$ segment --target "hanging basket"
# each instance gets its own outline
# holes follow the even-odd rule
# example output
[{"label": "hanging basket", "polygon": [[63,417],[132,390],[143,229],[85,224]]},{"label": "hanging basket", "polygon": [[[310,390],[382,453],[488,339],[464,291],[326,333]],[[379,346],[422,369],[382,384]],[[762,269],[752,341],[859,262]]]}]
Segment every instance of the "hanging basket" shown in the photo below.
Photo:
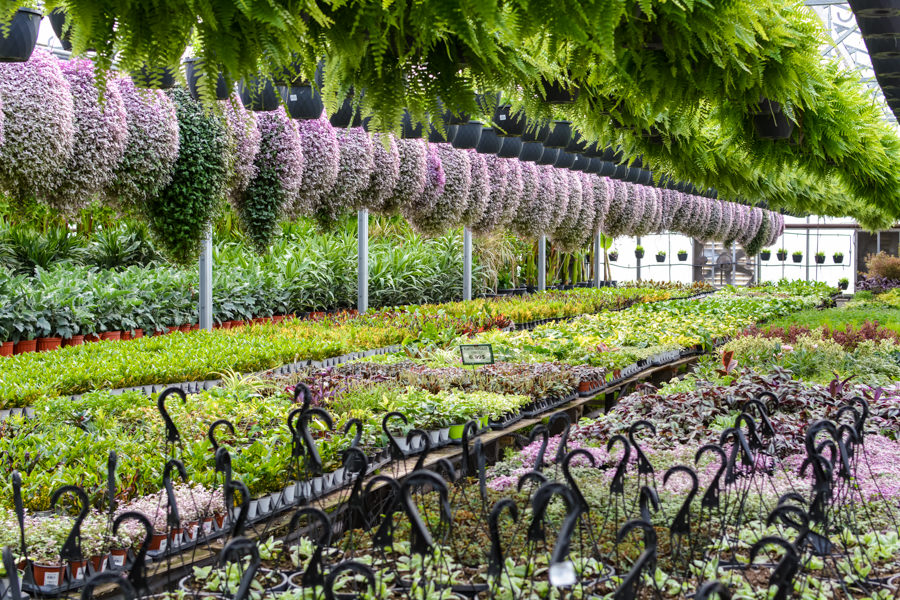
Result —
[{"label": "hanging basket", "polygon": [[544,147],[541,156],[536,162],[540,165],[554,165],[557,159],[559,153],[559,149],[548,148]]},{"label": "hanging basket", "polygon": [[618,253],[617,251],[613,251],[608,254],[609,261],[613,262],[617,261],[618,257]]},{"label": "hanging basket", "polygon": [[479,153],[493,155],[498,153],[502,146],[504,139],[499,136],[494,128],[488,127],[484,127],[481,132],[479,140],[475,150]]},{"label": "hanging basket", "polygon": [[11,21],[5,36],[0,37],[0,62],[25,62],[30,58],[36,44],[42,16],[40,12],[34,9],[22,7],[18,9]]},{"label": "hanging basket", "polygon": [[451,144],[454,148],[461,149],[475,149],[477,146],[484,128],[480,122],[475,121],[467,123],[452,126],[451,140]]},{"label": "hanging basket", "polygon": [[574,103],[577,98],[579,93],[578,88],[574,87],[568,87],[558,81],[554,81],[550,82],[542,78],[543,98],[547,103],[554,104],[569,104]]},{"label": "hanging basket", "polygon": [[833,260],[835,264],[839,264],[843,263],[843,259],[844,259],[843,255],[833,255]]},{"label": "hanging basket", "polygon": [[588,172],[594,159],[591,159],[581,154],[569,154],[574,157],[574,161],[570,169],[574,171],[584,172]]},{"label": "hanging basket", "polygon": [[70,39],[70,33],[65,31],[66,15],[65,11],[56,7],[48,16],[48,19],[55,34],[64,50],[71,51],[72,47]]},{"label": "hanging basket", "polygon": [[535,162],[539,161],[544,151],[543,145],[538,142],[523,142],[519,157],[521,161]]},{"label": "hanging basket", "polygon": [[497,156],[503,158],[518,158],[524,145],[520,137],[506,137],[502,139],[501,149],[497,152]]},{"label": "hanging basket", "polygon": [[771,252],[767,251],[765,251],[760,253],[760,259],[764,261],[768,261],[769,260],[771,256]]},{"label": "hanging basket", "polygon": [[756,112],[752,115],[754,128],[757,136],[761,139],[768,140],[782,140],[790,138],[794,130],[795,124],[784,112],[780,103],[765,99],[759,102]]},{"label": "hanging basket", "polygon": [[405,110],[402,118],[401,133],[401,139],[421,139],[423,136],[424,126],[420,123],[414,123],[408,110]]},{"label": "hanging basket", "polygon": [[574,165],[575,161],[575,155],[567,152],[563,150],[558,150],[556,161],[553,163],[555,167],[560,168],[570,168]]},{"label": "hanging basket", "polygon": [[679,252],[677,255],[679,261],[683,262],[687,260],[688,256],[688,252]]},{"label": "hanging basket", "polygon": [[358,127],[362,125],[362,119],[359,111],[354,109],[353,102],[353,92],[351,91],[344,100],[341,105],[335,113],[328,118],[333,127],[341,128],[354,127]]},{"label": "hanging basket", "polygon": [[145,65],[138,70],[131,72],[131,76],[136,86],[143,88],[154,89],[170,89],[176,86],[175,70],[167,66],[161,66],[149,67]]},{"label": "hanging basket", "polygon": [[281,96],[278,90],[271,80],[262,80],[257,77],[253,77],[248,80],[242,80],[240,84],[240,95],[242,102],[246,108],[256,112],[266,112],[276,110],[281,104]]},{"label": "hanging basket", "polygon": [[572,133],[571,126],[571,122],[567,121],[555,121],[553,129],[544,144],[546,147],[551,148],[563,149],[567,147],[571,138]]},{"label": "hanging basket", "polygon": [[286,93],[285,100],[289,114],[292,118],[302,120],[312,120],[320,118],[324,109],[324,104],[318,91],[309,84],[286,88]]},{"label": "hanging basket", "polygon": [[549,123],[541,124],[535,123],[525,127],[526,128],[521,137],[522,137],[523,142],[535,142],[544,143],[550,135],[551,129]]},{"label": "hanging basket", "polygon": [[[198,85],[202,73],[198,67],[199,58],[189,58],[184,61],[186,79],[191,97],[195,100],[199,100],[200,97]],[[229,86],[223,73],[219,72],[217,78],[215,93],[216,100],[226,100],[230,97],[233,86]]]},{"label": "hanging basket", "polygon": [[814,258],[816,264],[824,264],[825,262],[825,258],[827,258],[823,255],[815,255]]},{"label": "hanging basket", "polygon": [[504,137],[515,137],[522,136],[525,132],[527,126],[527,122],[522,113],[512,113],[512,106],[508,105],[499,105],[495,110],[493,120],[496,127],[497,135]]}]

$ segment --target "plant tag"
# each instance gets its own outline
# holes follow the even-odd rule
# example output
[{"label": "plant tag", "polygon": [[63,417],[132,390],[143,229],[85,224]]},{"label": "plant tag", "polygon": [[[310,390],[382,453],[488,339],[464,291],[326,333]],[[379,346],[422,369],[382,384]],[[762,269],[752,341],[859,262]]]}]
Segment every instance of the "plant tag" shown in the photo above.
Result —
[{"label": "plant tag", "polygon": [[498,120],[503,121],[507,119],[507,115],[505,113],[501,113]]},{"label": "plant tag", "polygon": [[55,571],[50,572],[45,572],[44,577],[44,587],[55,587],[59,585],[59,573]]},{"label": "plant tag", "polygon": [[297,101],[297,95],[295,94],[291,94],[289,95],[290,101]]},{"label": "plant tag", "polygon": [[113,564],[117,567],[125,566],[124,565],[126,556],[123,554],[115,554],[112,556],[113,560]]},{"label": "plant tag", "polygon": [[494,358],[491,344],[478,344],[474,345],[460,345],[460,349],[463,365],[485,365],[494,364]]},{"label": "plant tag", "polygon": [[207,521],[203,521],[203,531],[206,535],[212,532],[212,529],[213,521],[211,520]]},{"label": "plant tag", "polygon": [[78,566],[80,567],[75,568],[75,573],[74,571],[73,578],[76,580],[80,580],[84,578],[84,567],[82,566]]},{"label": "plant tag", "polygon": [[576,582],[576,575],[573,563],[570,561],[551,564],[549,568],[549,577],[550,583],[556,587],[566,587],[573,586]]},{"label": "plant tag", "polygon": [[158,550],[161,554],[162,553],[166,551],[167,547],[168,539],[164,539],[160,541]]}]

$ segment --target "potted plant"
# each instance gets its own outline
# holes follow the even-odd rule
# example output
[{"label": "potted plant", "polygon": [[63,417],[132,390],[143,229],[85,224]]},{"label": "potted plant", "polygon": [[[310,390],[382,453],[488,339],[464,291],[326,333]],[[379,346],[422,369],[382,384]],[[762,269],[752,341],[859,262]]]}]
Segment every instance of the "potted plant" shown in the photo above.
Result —
[{"label": "potted plant", "polygon": [[766,99],[762,99],[758,104],[755,112],[751,114],[756,135],[761,139],[768,140],[781,140],[790,138],[795,126],[794,122],[789,115],[785,114],[783,107],[780,103]]},{"label": "potted plant", "polygon": [[779,261],[785,261],[787,258],[787,252],[784,248],[780,248],[777,253],[777,257]]},{"label": "potted plant", "polygon": [[619,254],[618,255],[618,251],[614,250],[611,252],[609,252],[608,257],[611,262],[615,262],[618,258]]},{"label": "potted plant", "polygon": [[155,66],[149,67],[145,65],[138,70],[131,72],[131,77],[135,85],[140,88],[157,89],[170,89],[176,86],[175,70],[168,66]]},{"label": "potted plant", "polygon": [[[200,78],[203,74],[199,67],[197,58],[187,58],[184,61],[186,79],[191,96],[196,100],[200,100],[200,91],[199,86]],[[234,85],[230,85],[223,73],[219,72],[215,86],[215,100],[228,100]]]},{"label": "potted plant", "polygon": [[760,252],[760,256],[761,260],[766,261],[770,260],[771,254],[771,250],[767,248],[765,248]]},{"label": "potted plant", "polygon": [[645,250],[642,246],[638,245],[635,250],[635,255],[637,259],[639,259],[643,258],[645,251]]},{"label": "potted plant", "polygon": [[835,252],[833,255],[833,260],[835,264],[841,264],[843,261],[844,256],[842,252]]},{"label": "potted plant", "polygon": [[239,87],[239,91],[241,100],[245,107],[253,111],[264,112],[275,110],[281,105],[283,88],[277,88],[271,80],[260,77],[253,77],[248,80],[241,80]]},{"label": "potted plant", "polygon": [[849,285],[849,281],[848,278],[844,277],[844,278],[839,279],[838,286],[840,290],[847,290]]},{"label": "potted plant", "polygon": [[26,62],[30,57],[35,47],[42,18],[41,12],[33,8],[25,7],[19,7],[5,32],[0,33],[0,62]]},{"label": "potted plant", "polygon": [[61,586],[64,582],[66,567],[59,555],[62,546],[71,528],[71,519],[54,516],[36,518],[32,523],[28,538],[28,554],[31,561],[32,573],[36,585],[51,588]]},{"label": "potted plant", "polygon": [[679,250],[677,254],[678,260],[683,262],[687,260],[688,256],[688,252],[684,250]]},{"label": "potted plant", "polygon": [[803,252],[801,251],[796,251],[792,253],[792,259],[794,263],[801,263],[803,259]]},{"label": "potted plant", "polygon": [[825,260],[825,253],[820,251],[821,252],[817,252],[814,256],[814,259],[816,264],[824,264]]},{"label": "potted plant", "polygon": [[656,255],[656,261],[660,263],[664,262],[666,257],[666,252],[664,251],[658,251]]}]

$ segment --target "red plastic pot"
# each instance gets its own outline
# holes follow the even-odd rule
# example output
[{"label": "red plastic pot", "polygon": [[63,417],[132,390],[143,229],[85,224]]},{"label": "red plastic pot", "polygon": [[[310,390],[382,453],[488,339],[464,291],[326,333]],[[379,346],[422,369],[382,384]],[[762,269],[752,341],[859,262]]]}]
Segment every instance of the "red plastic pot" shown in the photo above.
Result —
[{"label": "red plastic pot", "polygon": [[117,567],[123,567],[126,562],[128,553],[127,549],[112,549],[110,553],[110,558],[112,566]]},{"label": "red plastic pot", "polygon": [[138,328],[140,329],[135,329],[132,335],[132,339],[136,339],[144,337],[144,333],[143,329]]},{"label": "red plastic pot", "polygon": [[87,343],[99,342],[101,338],[100,337],[99,335],[95,334],[86,334],[84,337],[84,342]]},{"label": "red plastic pot", "polygon": [[0,356],[12,356],[14,352],[14,348],[15,344],[14,342],[3,342],[0,345]]},{"label": "red plastic pot", "polygon": [[119,338],[123,341],[128,341],[132,339],[132,334],[130,330],[123,330],[121,333],[121,338]]},{"label": "red plastic pot", "polygon": [[60,337],[45,337],[36,339],[37,345],[36,350],[39,352],[56,350],[56,349],[60,348],[62,340]]},{"label": "red plastic pot", "polygon": [[84,344],[85,336],[83,335],[73,335],[72,337],[62,340],[62,347],[77,346]]},{"label": "red plastic pot", "polygon": [[85,578],[87,570],[88,561],[86,558],[81,560],[69,560],[69,570],[70,576],[73,581],[80,581]]},{"label": "red plastic pot", "polygon": [[100,339],[106,341],[117,341],[121,340],[122,331],[108,331],[100,334]]},{"label": "red plastic pot", "polygon": [[20,340],[15,346],[14,354],[17,355],[36,351],[36,340]]},{"label": "red plastic pot", "polygon": [[95,572],[99,573],[106,569],[107,563],[108,555],[95,555],[90,558],[90,561]]}]

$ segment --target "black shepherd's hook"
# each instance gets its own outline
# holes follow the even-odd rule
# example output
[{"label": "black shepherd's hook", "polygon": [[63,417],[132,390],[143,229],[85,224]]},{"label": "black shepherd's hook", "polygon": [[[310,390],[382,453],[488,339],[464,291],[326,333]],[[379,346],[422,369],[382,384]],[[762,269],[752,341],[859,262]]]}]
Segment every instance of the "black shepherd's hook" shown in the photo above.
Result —
[{"label": "black shepherd's hook", "polygon": [[295,408],[288,413],[287,420],[287,425],[291,434],[292,444],[292,458],[297,458],[303,455],[304,446],[302,438],[300,434],[299,426],[298,422],[305,409],[299,408]]},{"label": "black shepherd's hook", "polygon": [[747,426],[749,437],[749,444],[751,449],[754,448],[758,450],[764,449],[764,446],[757,433],[756,423],[748,413],[742,412],[736,419],[734,425],[736,429],[740,430],[742,422]]},{"label": "black shepherd's hook", "polygon": [[117,453],[111,449],[108,456],[107,467],[107,494],[109,509],[109,514],[113,515],[117,507],[116,496],[116,472],[118,461]]},{"label": "black shepherd's hook", "polygon": [[[245,484],[238,480],[232,480],[229,485],[229,491],[226,492],[226,497],[233,498],[233,493],[236,489],[240,493],[241,499],[241,503],[237,518],[234,521],[232,528],[232,537],[236,538],[243,535],[248,517],[249,512],[250,496],[249,490]],[[231,512],[233,501],[227,507],[227,511]]]},{"label": "black shepherd's hook", "polygon": [[719,600],[731,600],[731,596],[727,586],[718,581],[710,581],[703,583],[696,593],[695,600],[710,600],[713,596],[717,596]]},{"label": "black shepherd's hook", "polygon": [[177,505],[177,502],[172,481],[172,469],[176,470],[184,482],[188,482],[188,476],[185,468],[181,462],[175,459],[170,459],[164,467],[163,480],[168,502],[167,521],[169,527],[177,529],[181,527],[180,517]]},{"label": "black shepherd's hook", "polygon": [[582,448],[573,450],[564,456],[562,463],[562,467],[565,479],[568,485],[571,489],[576,500],[581,510],[585,512],[589,510],[589,506],[578,485],[571,473],[571,461],[578,456],[582,456],[586,458],[592,467],[596,467],[596,459],[590,452]]},{"label": "black shepherd's hook", "polygon": [[538,471],[533,470],[525,473],[519,477],[517,484],[517,490],[521,491],[526,483],[533,480],[538,487],[548,482],[548,478]]},{"label": "black shepherd's hook", "polygon": [[800,568],[800,560],[796,549],[792,544],[781,538],[773,536],[768,536],[760,539],[750,548],[749,559],[751,565],[756,558],[760,550],[769,545],[775,545],[785,550],[784,554],[773,570],[769,580],[769,587],[776,586],[776,592],[773,600],[786,600],[791,595],[793,588],[793,580]]},{"label": "black shepherd's hook", "polygon": [[[367,589],[374,595],[376,591],[376,582],[375,575],[371,568],[366,565],[356,561],[345,561],[337,566],[329,572],[325,582],[325,600],[335,600],[334,587],[338,577],[345,572],[349,572],[364,579],[367,585]],[[351,595],[353,600],[363,597],[363,593]],[[350,595],[341,595],[342,598],[346,598]]]},{"label": "black shepherd's hook", "polygon": [[758,399],[763,402],[763,398],[769,398],[770,402],[766,404],[767,413],[771,414],[776,411],[779,407],[781,403],[781,399],[776,395],[772,392],[768,391],[764,391],[758,394]]},{"label": "black shepherd's hook", "polygon": [[486,471],[486,458],[483,447],[483,443],[481,439],[477,439],[473,446],[473,451],[475,455],[475,466],[479,484],[479,489],[483,510],[486,508],[488,500],[487,494]]},{"label": "black shepherd's hook", "polygon": [[536,460],[533,469],[538,472],[542,471],[542,470],[545,465],[544,460],[545,453],[549,442],[549,431],[543,424],[539,424],[534,427],[529,436],[529,444],[533,443],[538,436],[542,437],[542,442],[539,450],[536,456]]},{"label": "black shepherd's hook", "polygon": [[7,592],[11,600],[22,600],[16,563],[11,551],[9,547],[3,547],[2,552],[2,562],[7,574]]},{"label": "black shepherd's hook", "polygon": [[146,556],[151,544],[153,535],[153,527],[149,520],[144,514],[133,511],[128,511],[118,515],[113,522],[112,532],[116,535],[122,523],[126,521],[131,520],[138,522],[144,530],[144,538],[137,552],[131,565],[124,565],[128,571],[128,578],[134,588],[142,593],[147,590],[146,571]]},{"label": "black shepherd's hook", "polygon": [[307,451],[307,457],[310,461],[312,470],[317,473],[321,471],[323,464],[314,439],[309,430],[310,421],[314,416],[319,417],[324,420],[329,430],[333,430],[334,426],[333,421],[329,413],[323,409],[319,408],[311,408],[300,415],[298,419],[300,434]]},{"label": "black shepherd's hook", "polygon": [[667,470],[663,477],[663,484],[665,485],[670,477],[676,473],[684,473],[688,475],[691,480],[691,488],[672,522],[670,526],[670,532],[673,534],[690,535],[690,507],[693,500],[698,492],[699,484],[698,476],[692,468],[682,465],[676,465]]},{"label": "black shepherd's hook", "polygon": [[406,453],[402,450],[397,442],[397,438],[391,433],[388,426],[388,422],[394,418],[400,419],[404,425],[408,425],[409,422],[406,416],[401,413],[396,411],[393,411],[386,414],[382,420],[382,429],[385,435],[388,437],[389,445],[392,457],[396,460],[403,459]]},{"label": "black shepherd's hook", "polygon": [[216,450],[215,459],[215,471],[223,473],[223,492],[226,506],[231,506],[230,499],[230,484],[232,480],[232,471],[230,454],[226,448],[221,447]]},{"label": "black shepherd's hook", "polygon": [[182,402],[186,404],[187,398],[185,393],[181,388],[175,387],[170,387],[163,391],[157,398],[157,406],[165,425],[166,431],[166,441],[174,443],[180,440],[180,435],[178,430],[168,412],[165,405],[166,399],[173,394],[179,396]]},{"label": "black shepherd's hook", "polygon": [[[300,403],[302,407],[298,409],[301,413],[311,409],[312,395],[310,388],[303,382],[298,382],[294,388],[294,404]],[[302,402],[300,397],[302,394]]]},{"label": "black shepherd's hook", "polygon": [[491,541],[491,546],[488,569],[488,575],[495,577],[500,575],[504,561],[501,545],[499,530],[499,520],[504,510],[508,511],[513,522],[518,523],[518,509],[514,501],[509,498],[503,498],[495,504],[489,516],[489,529]]},{"label": "black shepherd's hook", "polygon": [[862,440],[865,432],[865,425],[869,415],[869,403],[863,398],[859,396],[855,396],[850,401],[852,405],[859,405],[861,409],[860,414],[855,424],[855,426],[859,439]]},{"label": "black shepherd's hook", "polygon": [[541,541],[545,539],[545,534],[543,526],[544,516],[550,500],[554,495],[558,495],[563,499],[568,513],[572,512],[576,505],[576,501],[572,492],[566,485],[558,482],[549,482],[544,484],[536,491],[532,497],[532,520],[529,526],[528,533],[528,537],[529,541]]},{"label": "black shepherd's hook", "polygon": [[623,454],[618,463],[610,484],[609,490],[610,494],[624,494],[624,481],[628,463],[631,453],[631,446],[627,439],[621,434],[612,435],[607,444],[607,452],[610,453],[614,445],[618,442],[623,446]]},{"label": "black shepherd's hook", "polygon": [[472,473],[471,457],[469,445],[471,437],[477,436],[478,430],[478,424],[473,420],[467,422],[463,428],[461,442],[462,457],[461,460],[461,476],[464,481]]},{"label": "black shepherd's hook", "polygon": [[742,410],[749,413],[749,409],[756,408],[762,425],[763,434],[771,438],[775,436],[775,430],[769,418],[767,409],[760,399],[749,399],[743,405]]},{"label": "black shepherd's hook", "polygon": [[66,494],[71,494],[77,497],[80,503],[79,513],[76,518],[70,531],[60,551],[59,557],[65,560],[79,560],[82,558],[81,547],[81,525],[88,514],[90,509],[88,497],[84,490],[77,486],[71,485],[66,485],[55,490],[50,499],[50,509],[54,510],[61,497]]},{"label": "black shepherd's hook", "polygon": [[223,549],[219,558],[219,566],[225,566],[233,556],[236,562],[243,562],[239,560],[246,554],[249,554],[250,558],[249,564],[245,567],[241,577],[239,586],[231,600],[248,600],[250,596],[250,588],[256,573],[260,566],[261,562],[258,546],[255,542],[245,538],[236,538],[228,542]]},{"label": "black shepherd's hook", "polygon": [[358,447],[362,437],[363,431],[363,424],[361,420],[357,418],[352,418],[347,421],[342,432],[346,435],[351,431],[349,430],[354,429],[354,436],[350,443],[350,447]]},{"label": "black shepherd's hook", "polygon": [[21,490],[22,486],[21,476],[18,471],[13,471],[11,479],[12,480],[14,508],[19,528],[20,540],[20,547],[23,554],[27,556],[27,549],[24,524],[24,507]]},{"label": "black shepherd's hook", "polygon": [[351,476],[356,475],[348,501],[348,505],[352,510],[356,510],[360,516],[364,516],[365,513],[363,504],[362,491],[363,480],[368,469],[368,460],[363,451],[355,447],[350,447],[343,452],[343,464],[346,473]]},{"label": "black shepherd's hook", "polygon": [[652,515],[650,511],[650,507],[653,506],[653,512],[658,512],[659,510],[660,503],[657,491],[653,488],[645,485],[640,488],[639,495],[639,512],[642,519],[648,523],[652,523]]},{"label": "black shepherd's hook", "polygon": [[302,518],[307,517],[316,522],[321,527],[322,533],[315,541],[315,549],[308,565],[302,576],[302,583],[304,587],[314,587],[324,585],[324,578],[322,566],[322,555],[324,550],[331,542],[333,534],[333,529],[327,514],[320,509],[310,506],[297,509],[292,517],[289,526],[289,531],[295,531]]},{"label": "black shepherd's hook", "polygon": [[413,446],[416,439],[421,440],[422,446],[422,450],[419,454],[417,461],[413,470],[420,470],[424,468],[424,464],[427,457],[431,450],[431,439],[427,432],[421,429],[414,428],[409,431],[406,437],[406,442],[411,454],[415,453],[413,449],[419,445]]},{"label": "black shepherd's hook", "polygon": [[555,424],[561,421],[564,425],[560,435],[554,460],[558,464],[560,464],[567,451],[568,438],[571,430],[571,419],[566,412],[557,412],[550,417],[548,424],[548,430],[552,432]]},{"label": "black shepherd's hook", "polygon": [[383,519],[378,528],[372,537],[372,546],[378,548],[385,548],[393,545],[393,515],[397,510],[400,504],[401,489],[397,480],[386,475],[377,475],[368,482],[365,487],[365,500],[367,504],[373,493],[373,488],[377,485],[384,483],[390,488],[390,493],[388,501],[383,510],[384,514]]},{"label": "black shepherd's hook", "polygon": [[720,504],[720,480],[727,467],[728,459],[726,454],[722,447],[716,444],[706,444],[699,449],[695,455],[695,464],[698,464],[704,453],[711,452],[719,457],[720,463],[716,473],[709,485],[701,500],[701,506],[708,509],[717,508]]},{"label": "black shepherd's hook", "polygon": [[446,482],[438,475],[430,471],[415,471],[407,477],[401,486],[400,502],[410,521],[411,537],[411,549],[414,553],[424,555],[433,547],[433,539],[411,497],[412,490],[417,486],[428,485],[440,495],[441,520],[446,522],[449,528],[452,524],[452,515],[449,503],[449,492]]},{"label": "black shepherd's hook", "polygon": [[208,430],[207,435],[214,451],[219,449],[219,444],[216,435],[216,429],[221,426],[223,426],[230,431],[231,435],[235,436],[235,429],[232,423],[226,419],[218,419],[211,424]]},{"label": "black shepherd's hook", "polygon": [[113,571],[105,571],[96,573],[87,579],[80,595],[81,600],[91,600],[93,597],[93,591],[96,586],[100,584],[107,583],[115,584],[119,589],[120,594],[116,594],[116,598],[122,598],[125,600],[135,600],[137,594],[135,589],[131,582],[120,573]]},{"label": "black shepherd's hook", "polygon": [[614,593],[614,600],[635,600],[641,583],[642,574],[646,572],[652,576],[655,570],[657,555],[657,535],[655,530],[648,522],[638,519],[633,519],[626,522],[617,534],[617,544],[621,544],[627,535],[634,529],[642,529],[645,546],[644,550],[634,563]]},{"label": "black shepherd's hook", "polygon": [[644,428],[649,429],[655,436],[657,432],[654,424],[647,420],[640,420],[631,424],[628,431],[628,436],[630,443],[635,449],[638,459],[638,474],[648,474],[652,476],[655,472],[652,465],[640,446],[635,439],[635,433]]}]

